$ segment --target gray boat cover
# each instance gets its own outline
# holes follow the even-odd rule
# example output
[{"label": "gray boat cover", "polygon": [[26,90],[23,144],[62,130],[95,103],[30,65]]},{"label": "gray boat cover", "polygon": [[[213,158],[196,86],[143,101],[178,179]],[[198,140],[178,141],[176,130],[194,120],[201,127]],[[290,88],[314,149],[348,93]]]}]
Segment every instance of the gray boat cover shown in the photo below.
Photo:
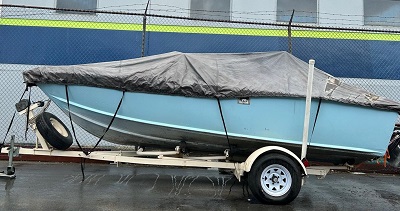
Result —
[{"label": "gray boat cover", "polygon": [[[152,93],[193,97],[237,98],[242,97],[305,97],[307,88],[308,63],[305,62],[286,52],[240,53],[190,53],[173,52],[169,53],[127,60],[88,64],[63,66],[44,66],[23,72],[24,81],[30,85],[42,83],[91,86],[115,89],[127,91]],[[365,90],[343,83],[338,79],[320,70],[315,67],[312,97],[327,100],[400,112],[400,104],[391,100],[372,94]]]}]

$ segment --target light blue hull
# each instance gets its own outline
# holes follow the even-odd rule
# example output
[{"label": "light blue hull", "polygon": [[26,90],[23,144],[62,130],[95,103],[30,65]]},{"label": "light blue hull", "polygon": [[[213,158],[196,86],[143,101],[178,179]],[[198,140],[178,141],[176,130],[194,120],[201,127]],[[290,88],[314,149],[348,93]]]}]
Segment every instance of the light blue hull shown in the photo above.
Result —
[{"label": "light blue hull", "polygon": [[[105,138],[108,141],[120,144],[152,146],[164,148],[177,146],[183,139],[191,149],[202,151],[222,151],[229,148],[220,114],[217,100],[212,98],[199,98],[127,92],[115,120]],[[316,160],[338,162],[352,160],[357,162],[383,155],[387,148],[398,114],[394,112],[326,101],[313,100],[311,108],[309,152],[307,157],[311,160]],[[290,98],[264,97],[262,98],[251,98],[249,105],[239,104],[237,99],[221,99],[221,105],[231,145],[242,155],[246,155],[258,148],[267,145],[276,145],[285,147],[300,155],[305,105],[305,100],[301,98]],[[89,132],[97,136],[101,136],[115,112],[122,95],[121,91],[101,88],[78,86],[68,86],[68,90],[73,121]],[[66,113],[67,108],[64,85],[39,84],[40,88]]]}]

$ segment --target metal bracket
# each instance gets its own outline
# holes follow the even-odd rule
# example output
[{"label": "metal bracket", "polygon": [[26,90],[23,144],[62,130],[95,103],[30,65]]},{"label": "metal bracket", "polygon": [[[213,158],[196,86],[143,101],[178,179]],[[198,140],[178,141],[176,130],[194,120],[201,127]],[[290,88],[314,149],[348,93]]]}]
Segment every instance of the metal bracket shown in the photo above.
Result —
[{"label": "metal bracket", "polygon": [[[31,128],[35,133],[37,138],[36,139],[36,148],[39,148],[38,144],[39,145],[40,144],[43,149],[49,150],[50,148],[49,144],[47,142],[40,133],[37,129],[36,124],[36,120],[37,116],[45,112],[50,105],[51,101],[49,100],[45,100],[47,101],[40,101],[33,103],[29,106],[29,109],[27,108],[18,112],[21,116],[22,115],[28,112],[29,112],[29,125]],[[34,113],[33,110],[39,109],[37,108],[41,108],[40,110]]]},{"label": "metal bracket", "polygon": [[144,156],[152,156],[169,155],[178,155],[180,152],[180,147],[178,146],[177,145],[174,151],[144,151],[144,149],[143,148],[139,148],[136,152],[137,155]]},{"label": "metal bracket", "polygon": [[311,167],[306,167],[308,175],[316,175],[318,179],[324,179],[328,173],[332,170],[348,170],[349,167],[347,166],[311,166]]}]

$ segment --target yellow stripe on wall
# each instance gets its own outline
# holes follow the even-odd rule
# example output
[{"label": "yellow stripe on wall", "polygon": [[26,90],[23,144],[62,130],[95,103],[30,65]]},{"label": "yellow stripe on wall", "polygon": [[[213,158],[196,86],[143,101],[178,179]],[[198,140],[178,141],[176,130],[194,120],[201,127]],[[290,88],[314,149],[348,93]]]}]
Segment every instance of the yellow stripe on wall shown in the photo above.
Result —
[{"label": "yellow stripe on wall", "polygon": [[[286,29],[266,29],[244,28],[217,27],[197,26],[165,25],[157,25],[149,24],[146,28],[147,31],[152,32],[188,33],[203,34],[237,35],[254,36],[268,36],[287,37],[288,33]],[[46,27],[69,28],[94,29],[107,30],[117,30],[142,31],[142,24],[118,23],[100,22],[78,21],[52,20],[22,19],[10,18],[2,18],[0,21],[0,25],[17,26]],[[305,38],[339,39],[362,40],[396,41],[400,41],[400,34],[378,33],[352,32],[332,31],[292,30],[292,37]]]},{"label": "yellow stripe on wall", "polygon": [[48,20],[26,19],[18,19],[2,18],[0,21],[0,25],[19,26],[45,27],[69,28],[95,29],[110,30],[125,30],[142,31],[142,24],[136,24],[114,23],[99,22],[77,21],[53,20]]},{"label": "yellow stripe on wall", "polygon": [[166,25],[148,25],[146,29],[148,30],[146,31],[161,32],[186,33],[206,34],[210,34],[233,35],[237,35],[258,36],[272,36],[287,37],[287,30],[267,29],[238,28],[218,27],[188,26]]},{"label": "yellow stripe on wall", "polygon": [[361,40],[366,40],[387,41],[400,41],[400,34],[378,33],[355,32],[331,31],[319,31],[297,30],[292,30],[292,36],[294,37],[313,38],[334,39],[340,39]]}]

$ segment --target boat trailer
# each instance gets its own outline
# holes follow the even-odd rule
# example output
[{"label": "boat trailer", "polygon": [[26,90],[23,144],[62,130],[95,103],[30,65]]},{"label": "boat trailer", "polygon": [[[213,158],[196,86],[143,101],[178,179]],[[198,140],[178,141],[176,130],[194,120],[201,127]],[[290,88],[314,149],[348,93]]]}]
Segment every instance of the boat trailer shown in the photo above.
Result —
[{"label": "boat trailer", "polygon": [[[324,178],[331,169],[347,169],[351,166],[320,166],[310,167],[306,159],[307,148],[312,86],[314,66],[314,60],[310,60],[309,65],[308,86],[307,93],[301,157],[297,157],[294,153],[287,149],[277,146],[265,146],[255,151],[243,162],[233,162],[229,160],[230,156],[229,150],[227,150],[219,156],[204,156],[196,157],[190,156],[186,153],[184,147],[177,146],[174,150],[168,151],[145,151],[142,147],[134,151],[94,151],[89,153],[82,151],[65,151],[72,143],[72,139],[66,126],[55,116],[50,113],[45,112],[51,101],[41,101],[32,103],[27,100],[21,100],[16,106],[17,110],[20,115],[27,115],[27,122],[29,126],[36,134],[36,144],[34,148],[29,148],[15,147],[15,136],[11,135],[10,146],[1,148],[1,153],[8,153],[9,161],[6,173],[0,174],[3,177],[15,178],[15,169],[13,165],[13,158],[21,154],[29,155],[70,157],[105,161],[117,163],[125,163],[149,165],[191,167],[209,168],[225,170],[230,170],[240,182],[244,175],[254,196],[263,203],[276,204],[285,204],[290,202],[296,198],[305,180],[308,175],[315,175],[319,178]],[[56,139],[61,139],[63,143],[58,142]],[[51,132],[52,136],[48,136],[47,132]]]},{"label": "boat trailer", "polygon": [[[298,157],[290,151],[284,148],[276,146],[269,146],[261,148],[252,153],[244,162],[233,162],[229,161],[229,155],[227,150],[224,155],[218,156],[207,156],[193,157],[182,154],[179,145],[173,151],[144,151],[142,147],[135,151],[95,151],[87,155],[81,151],[73,151],[59,150],[51,148],[47,149],[40,147],[31,148],[15,147],[15,136],[11,135],[10,147],[5,147],[1,149],[1,153],[8,153],[9,157],[9,163],[6,173],[1,173],[0,177],[7,177],[13,179],[16,177],[15,170],[13,163],[13,158],[22,154],[27,155],[52,156],[75,158],[81,158],[95,160],[106,161],[114,163],[123,163],[149,165],[163,166],[186,167],[211,168],[211,169],[231,171],[240,182],[246,172],[249,183],[249,187],[252,188],[250,182],[258,179],[269,178],[264,187],[255,186],[260,190],[271,196],[271,200],[266,200],[261,202],[273,204],[286,204],[293,200],[297,195],[305,181],[305,178],[309,175],[316,175],[318,179],[322,179],[332,170],[347,170],[352,166],[325,166],[305,167]],[[267,160],[268,156],[274,159],[278,158],[286,160],[293,165],[293,169],[289,171],[292,167],[277,164],[272,164],[268,167],[271,172],[265,171],[262,161]],[[274,197],[282,194],[287,194],[292,186],[298,186],[297,194],[292,198],[284,198],[284,200],[274,200]],[[37,138],[37,144],[40,145],[39,138]],[[259,174],[251,176],[254,172]],[[251,193],[255,194],[253,188]],[[292,161],[296,159],[296,164]],[[298,184],[293,183],[297,180]]]}]

